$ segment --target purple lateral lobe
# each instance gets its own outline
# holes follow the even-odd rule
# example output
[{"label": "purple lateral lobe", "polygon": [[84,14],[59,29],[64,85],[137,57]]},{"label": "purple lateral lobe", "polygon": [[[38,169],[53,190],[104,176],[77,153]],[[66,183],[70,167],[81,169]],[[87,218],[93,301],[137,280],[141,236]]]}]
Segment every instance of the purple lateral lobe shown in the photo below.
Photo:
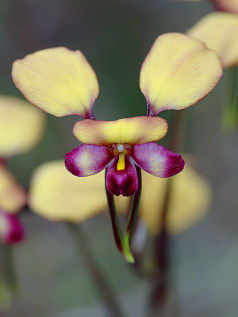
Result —
[{"label": "purple lateral lobe", "polygon": [[10,245],[16,244],[23,240],[24,236],[24,229],[23,225],[16,215],[12,214],[9,214],[4,211],[0,210],[0,235],[1,239],[5,244]]},{"label": "purple lateral lobe", "polygon": [[65,165],[68,171],[75,175],[80,177],[89,176],[97,173],[104,169],[112,159],[112,156],[106,147],[101,145],[82,144],[65,155]]},{"label": "purple lateral lobe", "polygon": [[108,167],[106,171],[106,184],[107,188],[112,194],[117,196],[121,195],[126,196],[130,196],[134,194],[138,188],[138,179],[136,169],[133,161],[130,157],[126,156],[125,161],[125,169],[123,170],[117,170],[117,162],[118,158],[116,157]]},{"label": "purple lateral lobe", "polygon": [[141,144],[133,146],[131,154],[136,163],[140,167],[147,172],[155,176],[160,177],[169,177],[179,173],[183,170],[185,162],[180,154],[173,152],[158,144],[154,142],[149,143]]}]

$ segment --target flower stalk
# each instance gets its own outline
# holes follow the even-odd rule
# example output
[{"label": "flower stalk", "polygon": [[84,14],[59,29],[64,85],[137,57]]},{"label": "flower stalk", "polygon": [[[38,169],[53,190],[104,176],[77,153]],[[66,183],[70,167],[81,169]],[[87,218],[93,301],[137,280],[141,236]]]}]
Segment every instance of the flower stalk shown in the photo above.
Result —
[{"label": "flower stalk", "polygon": [[106,185],[105,187],[109,212],[112,225],[113,232],[115,241],[118,249],[124,256],[126,260],[130,263],[134,263],[135,261],[134,257],[131,251],[131,240],[137,223],[139,206],[141,194],[141,171],[139,167],[136,167],[137,174],[138,180],[138,189],[132,198],[131,206],[127,223],[126,232],[124,235],[120,223],[115,205],[114,203],[114,199],[113,195],[108,190]]},{"label": "flower stalk", "polygon": [[237,128],[238,122],[238,67],[233,67],[230,69],[228,69],[228,78],[227,95],[227,99],[225,108],[223,114],[222,119],[222,123],[225,131],[230,132],[235,132],[233,131]]},{"label": "flower stalk", "polygon": [[75,243],[76,249],[77,247],[78,252],[82,252],[85,260],[85,265],[90,273],[93,280],[94,280],[98,293],[102,300],[108,312],[108,316],[113,317],[122,317],[124,316],[122,312],[119,304],[113,291],[96,261],[90,248],[87,238],[80,225],[70,223],[66,223],[67,226]]},{"label": "flower stalk", "polygon": [[12,293],[16,293],[18,290],[18,284],[16,274],[15,266],[14,264],[13,251],[12,247],[9,246],[1,243],[0,245],[1,263],[2,263],[1,268],[1,272],[3,275],[8,287],[11,291]]},{"label": "flower stalk", "polygon": [[[167,222],[170,200],[172,195],[173,185],[173,178],[169,178],[167,181],[163,202],[161,213],[161,220],[160,218],[161,229],[158,235],[155,236],[154,241],[154,257],[155,271],[154,286],[151,294],[150,303],[150,307],[152,316],[156,316],[160,310],[164,310],[168,302],[169,298],[168,299],[170,289],[169,284],[169,269],[170,265],[169,254],[169,236],[167,230]],[[169,141],[171,149],[175,151],[179,151],[181,146],[182,140],[183,129],[184,121],[184,111],[179,111],[175,113],[173,129]]]}]

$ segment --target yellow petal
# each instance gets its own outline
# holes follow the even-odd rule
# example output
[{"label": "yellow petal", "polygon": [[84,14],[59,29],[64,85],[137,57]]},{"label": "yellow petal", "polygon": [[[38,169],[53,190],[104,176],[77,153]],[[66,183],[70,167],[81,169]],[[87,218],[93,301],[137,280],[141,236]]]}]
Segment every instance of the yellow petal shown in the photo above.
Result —
[{"label": "yellow petal", "polygon": [[57,221],[62,221],[81,222],[86,220],[106,209],[106,201],[104,179],[104,171],[89,177],[78,178],[69,173],[66,169],[63,161],[53,161],[42,164],[35,172],[30,186],[29,199],[29,204],[32,211],[50,220]]},{"label": "yellow petal", "polygon": [[67,115],[76,114],[86,117],[90,114],[91,108],[99,92],[98,82],[94,71],[84,56],[80,51],[72,51],[63,47],[56,47],[42,50],[26,56],[25,59],[14,61],[12,72],[13,80],[16,86],[30,102],[51,114],[59,117]]},{"label": "yellow petal", "polygon": [[190,29],[187,33],[197,39],[201,40],[206,44],[208,48],[215,50],[218,54],[222,62],[223,67],[225,68],[237,65],[238,63],[238,36],[237,38],[238,30],[238,15],[233,15],[233,14],[217,12],[218,13],[212,13],[204,17]]},{"label": "yellow petal", "polygon": [[170,33],[159,36],[153,45],[141,68],[140,81],[140,87],[145,97],[153,112],[157,113],[164,110],[171,109],[179,110],[192,105],[202,99],[214,89],[222,74],[222,70],[221,63],[215,52],[208,50],[202,42],[185,35],[178,33]]},{"label": "yellow petal", "polygon": [[28,103],[17,98],[4,96],[0,96],[0,157],[7,157],[18,154],[24,153],[32,149],[40,140],[42,138],[45,126],[45,115],[39,110],[33,107]]},{"label": "yellow petal", "polygon": [[164,119],[157,117],[150,117],[140,116],[142,117],[137,117],[120,119],[115,121],[104,121],[86,120],[77,122],[74,127],[73,132],[76,138],[83,143],[91,144],[104,145],[108,145],[116,143],[119,144],[140,144],[159,140],[166,135],[167,131],[167,123]]},{"label": "yellow petal", "polygon": [[[172,234],[176,234],[184,231],[198,222],[203,218],[209,207],[211,198],[211,190],[206,180],[193,169],[189,165],[185,165],[185,169],[179,174],[173,177],[172,196],[169,206],[168,223],[167,222],[168,231]],[[152,234],[156,234],[160,231],[161,225],[160,219],[165,190],[168,179],[157,178],[147,173],[143,173],[143,182],[141,204],[139,213],[146,224],[149,232]]]},{"label": "yellow petal", "polygon": [[0,209],[4,210],[5,212],[14,213],[18,212],[25,204],[26,202],[26,193],[23,188],[19,185],[14,177],[9,171],[6,167],[1,164],[0,165]]}]

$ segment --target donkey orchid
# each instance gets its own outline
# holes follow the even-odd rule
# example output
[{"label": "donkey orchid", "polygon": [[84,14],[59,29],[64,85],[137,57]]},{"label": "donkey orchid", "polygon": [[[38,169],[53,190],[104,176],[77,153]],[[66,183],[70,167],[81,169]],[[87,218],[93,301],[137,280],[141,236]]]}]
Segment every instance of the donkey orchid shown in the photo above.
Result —
[{"label": "donkey orchid", "polygon": [[0,164],[0,241],[8,245],[18,243],[23,239],[24,235],[24,231],[23,226],[16,214],[26,203],[26,193],[22,187],[18,184],[14,177],[3,164]]},{"label": "donkey orchid", "polygon": [[228,69],[228,79],[229,81],[227,85],[227,100],[223,111],[222,122],[225,130],[231,132],[237,128],[238,120],[238,109],[237,105],[238,99],[238,90],[237,86],[238,74],[236,66],[238,65],[238,40],[237,36],[238,30],[238,15],[224,12],[215,12],[205,16],[199,21],[187,32],[189,35],[202,41],[206,44],[208,48],[212,49],[217,52],[222,62],[223,68]]},{"label": "donkey orchid", "polygon": [[179,33],[169,33],[158,37],[142,66],[140,77],[140,87],[147,100],[148,116],[121,119],[116,121],[94,121],[93,104],[99,93],[98,82],[94,71],[80,51],[71,51],[65,48],[52,48],[36,52],[14,62],[12,72],[14,81],[18,89],[34,104],[44,110],[56,116],[75,114],[82,116],[85,120],[75,124],[73,132],[77,139],[84,143],[66,155],[66,167],[73,174],[81,177],[95,174],[107,167],[106,182],[107,188],[112,194],[128,196],[134,194],[138,187],[138,182],[136,168],[142,168],[147,172],[160,177],[167,177],[176,174],[184,168],[184,162],[180,155],[172,152],[154,142],[164,137],[167,131],[167,123],[163,118],[152,117],[164,110],[172,109],[179,110],[188,107],[205,97],[216,85],[222,74],[221,64],[215,52],[208,49],[199,41]]},{"label": "donkey orchid", "polygon": [[6,244],[14,244],[21,241],[24,236],[24,231],[23,226],[17,215],[18,212],[23,209],[27,199],[27,195],[25,191],[17,182],[15,178],[8,169],[6,165],[8,159],[13,156],[27,152],[33,148],[40,140],[43,134],[44,128],[44,114],[39,111],[26,102],[18,98],[7,96],[0,96],[0,241]]},{"label": "donkey orchid", "polygon": [[222,62],[223,68],[227,68],[232,67],[238,65],[238,41],[237,37],[238,31],[238,15],[234,14],[227,13],[221,12],[215,12],[207,15],[197,22],[192,28],[187,31],[187,34],[197,39],[202,41],[206,44],[208,48],[212,49],[217,52]]},{"label": "donkey orchid", "polygon": [[79,146],[71,152],[66,154],[65,160],[67,169],[73,174],[77,176],[88,176],[97,173],[106,167],[106,185],[109,191],[116,196],[120,195],[127,196],[133,195],[138,190],[138,179],[135,164],[149,173],[159,177],[168,177],[178,173],[184,168],[184,162],[180,155],[172,152],[166,149],[162,146],[154,142],[162,138],[167,132],[167,122],[161,118],[139,117],[134,117],[110,122],[102,121],[85,120],[77,123],[74,128],[74,134],[80,142],[88,143]]},{"label": "donkey orchid", "polygon": [[[107,203],[103,190],[104,174],[101,172],[91,177],[78,179],[66,171],[62,160],[47,162],[38,167],[35,171],[31,180],[29,195],[29,204],[32,211],[45,218],[51,221],[66,221],[74,223],[82,223],[97,215],[102,214],[106,211]],[[186,164],[184,170],[174,177],[174,182],[173,193],[170,201],[167,228],[170,234],[178,234],[183,232],[199,222],[205,215],[209,208],[211,197],[211,189],[206,179],[195,170],[190,164]],[[139,213],[141,221],[143,221],[150,235],[157,234],[161,228],[161,223],[162,199],[158,195],[159,191],[163,197],[165,190],[167,180],[155,177],[143,171],[142,176],[143,187]],[[126,215],[129,209],[130,198],[120,196],[115,199],[119,214]]]},{"label": "donkey orchid", "polygon": [[40,141],[42,137],[44,132],[45,122],[45,118],[44,113],[33,107],[25,101],[15,97],[5,96],[0,96],[0,159],[6,159],[16,155],[22,154],[27,152],[31,150]]}]

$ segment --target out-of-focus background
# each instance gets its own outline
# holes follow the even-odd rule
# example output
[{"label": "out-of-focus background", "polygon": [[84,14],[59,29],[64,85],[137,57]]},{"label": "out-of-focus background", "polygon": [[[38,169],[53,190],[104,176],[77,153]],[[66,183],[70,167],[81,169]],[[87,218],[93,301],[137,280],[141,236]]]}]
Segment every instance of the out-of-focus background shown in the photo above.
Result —
[{"label": "out-of-focus background", "polygon": [[[204,15],[214,9],[208,2],[188,3],[160,0],[103,0],[99,1],[93,0],[1,0],[0,5],[0,94],[22,97],[15,87],[11,79],[11,65],[13,61],[39,49],[57,46],[65,46],[71,49],[79,49],[85,54],[97,73],[100,85],[100,95],[95,104],[96,118],[106,120],[146,114],[146,104],[138,83],[141,64],[156,37],[164,32],[184,32]],[[238,134],[225,135],[221,128],[221,114],[225,99],[226,72],[216,89],[203,101],[187,110],[185,142],[182,150],[195,156],[197,169],[207,178],[213,189],[213,199],[211,208],[206,218],[188,231],[173,238],[171,257],[174,294],[178,308],[178,316],[189,317],[213,316],[220,317],[237,317],[238,313],[237,295],[238,291],[238,199],[237,191],[238,183]],[[20,287],[19,294],[10,309],[0,311],[0,317],[66,317],[106,316],[85,268],[83,259],[76,255],[71,239],[64,225],[59,223],[50,223],[26,210],[22,218],[26,227],[27,237],[22,244],[14,248],[14,253]],[[97,259],[120,298],[122,306],[128,316],[145,316],[146,303],[150,290],[149,284],[141,279],[134,273],[115,248],[108,215],[104,214],[89,221],[84,225]],[[72,126],[79,118],[72,117],[56,118],[48,114],[46,131],[43,141],[29,153],[12,158],[9,163],[9,167],[23,185],[27,188],[32,173],[37,166],[49,160],[63,159],[65,154],[78,144],[72,134]],[[162,115],[169,119],[169,112]]]}]

